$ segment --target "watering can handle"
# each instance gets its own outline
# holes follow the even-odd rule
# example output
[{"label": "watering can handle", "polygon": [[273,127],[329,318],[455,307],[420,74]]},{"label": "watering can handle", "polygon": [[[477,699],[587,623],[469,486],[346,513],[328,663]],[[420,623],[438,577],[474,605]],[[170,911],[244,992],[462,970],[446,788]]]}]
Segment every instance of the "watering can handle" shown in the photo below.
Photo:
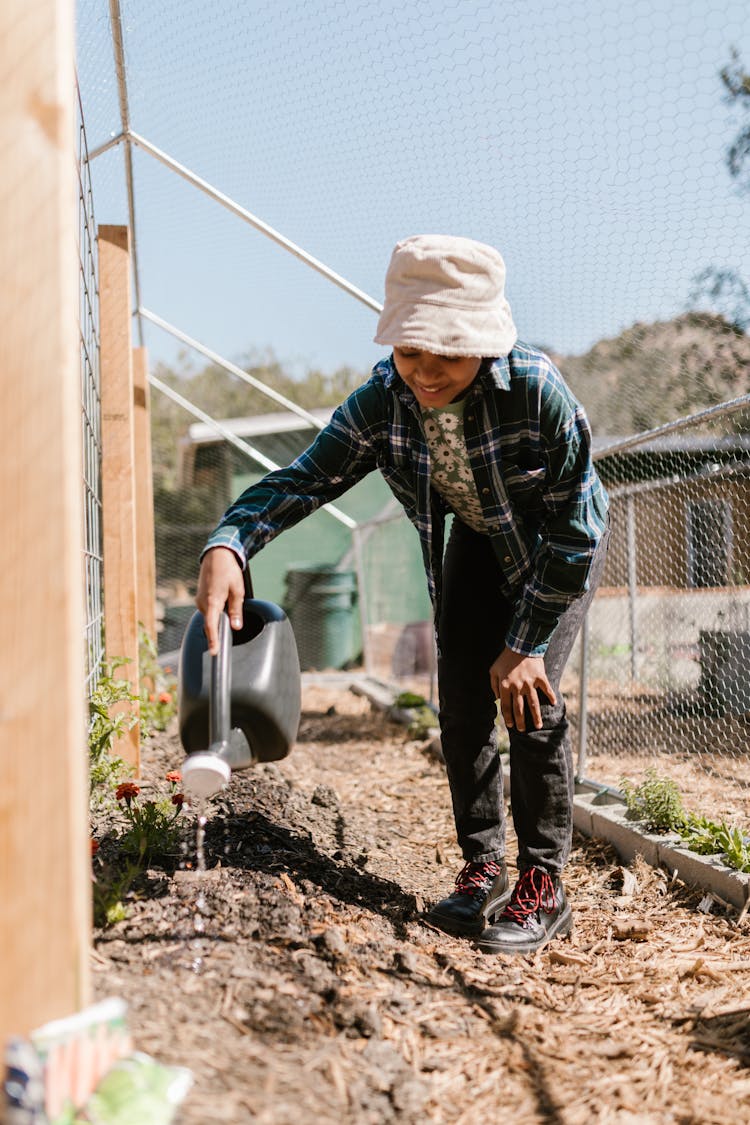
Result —
[{"label": "watering can handle", "polygon": [[231,722],[230,691],[231,687],[231,657],[232,641],[230,624],[227,612],[222,612],[219,617],[218,625],[219,645],[217,654],[211,657],[211,667],[209,705],[209,733],[211,745],[229,741]]},{"label": "watering can handle", "polygon": [[[231,655],[232,647],[232,636],[228,614],[224,611],[220,614],[218,623],[219,641],[218,653],[211,658],[211,679],[209,703],[209,725],[211,745],[229,741],[231,727],[231,703],[230,699],[232,667]],[[243,573],[246,598],[253,598],[253,586],[249,568],[245,567]]]},{"label": "watering can handle", "polygon": [[246,565],[243,572],[245,591],[245,597],[250,599],[254,598],[253,585],[248,565]]}]

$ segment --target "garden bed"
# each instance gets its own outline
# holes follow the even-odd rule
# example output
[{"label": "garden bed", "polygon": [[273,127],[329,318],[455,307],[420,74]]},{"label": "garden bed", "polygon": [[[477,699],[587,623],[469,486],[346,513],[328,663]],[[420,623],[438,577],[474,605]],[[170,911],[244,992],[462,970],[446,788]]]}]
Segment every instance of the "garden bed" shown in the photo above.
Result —
[{"label": "garden bed", "polygon": [[[307,1122],[465,1122],[511,1110],[516,1125],[549,1121],[570,1125],[679,1122],[707,1125],[750,1116],[750,1003],[750,931],[734,909],[698,907],[704,894],[638,860],[625,870],[612,847],[578,835],[565,878],[576,915],[573,936],[530,958],[515,960],[480,955],[469,943],[440,933],[421,919],[425,905],[445,893],[462,863],[454,842],[447,783],[441,766],[382,712],[344,689],[306,688],[300,738],[289,760],[236,776],[226,794],[214,803],[206,835],[207,874],[196,874],[193,824],[185,813],[185,851],[168,872],[155,868],[126,903],[128,918],[96,933],[93,960],[97,996],[122,995],[128,1000],[136,1046],[162,1060],[190,1066],[196,1083],[181,1112],[182,1125]],[[144,777],[155,781],[181,764],[181,750],[174,734],[154,739],[144,750]],[[202,933],[195,927],[199,893],[203,892]]]}]

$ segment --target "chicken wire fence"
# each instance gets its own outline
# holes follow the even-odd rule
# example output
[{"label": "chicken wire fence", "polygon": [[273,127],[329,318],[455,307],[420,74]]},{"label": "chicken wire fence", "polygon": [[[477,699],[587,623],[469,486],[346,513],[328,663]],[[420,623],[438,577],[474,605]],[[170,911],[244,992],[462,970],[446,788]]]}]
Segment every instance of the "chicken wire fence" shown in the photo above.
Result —
[{"label": "chicken wire fence", "polygon": [[[263,473],[263,461],[285,465],[315,436],[308,419],[277,415],[281,404],[217,392],[217,368],[229,386],[265,352],[304,389],[310,374],[343,363],[365,375],[381,351],[370,344],[387,255],[396,239],[423,229],[460,232],[499,246],[508,262],[509,297],[522,335],[548,350],[587,407],[600,446],[744,394],[750,365],[750,241],[737,235],[747,227],[747,103],[742,64],[750,55],[745,5],[739,0],[639,0],[625,8],[608,0],[571,7],[543,0],[537,6],[320,0],[303,8],[285,1],[185,0],[177,22],[165,7],[138,0],[80,0],[78,66],[93,157],[91,172],[99,217],[133,226],[137,328],[151,355],[160,651],[173,652],[192,608],[199,550],[230,499]],[[689,751],[703,781],[723,762],[742,761],[744,517],[741,501],[743,410],[699,421],[596,458],[612,497],[613,533],[607,579],[567,680],[571,715],[580,742],[581,769],[617,781],[622,761],[661,762],[689,773],[679,755]],[[308,666],[343,667],[365,659],[377,674],[430,689],[434,672],[429,613],[416,535],[378,487],[367,482],[341,499],[341,517],[322,511],[266,548],[251,564],[257,593],[289,606]],[[733,685],[723,704],[716,683],[722,677]],[[310,408],[325,423],[322,399]]]},{"label": "chicken wire fence", "polygon": [[612,533],[602,587],[594,600],[568,683],[579,746],[578,772],[617,786],[623,776],[639,777],[648,766],[678,782],[695,807],[705,804],[707,779],[711,778],[712,797],[728,815],[748,815],[750,702],[750,394],[657,430],[597,451],[596,466],[609,492]]}]

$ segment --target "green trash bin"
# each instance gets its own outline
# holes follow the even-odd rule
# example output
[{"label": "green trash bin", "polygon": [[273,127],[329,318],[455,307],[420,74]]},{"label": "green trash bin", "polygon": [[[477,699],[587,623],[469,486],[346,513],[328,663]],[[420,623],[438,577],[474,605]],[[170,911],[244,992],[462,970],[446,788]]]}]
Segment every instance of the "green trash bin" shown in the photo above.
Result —
[{"label": "green trash bin", "polygon": [[283,607],[292,625],[297,643],[301,670],[342,669],[356,657],[356,616],[357,584],[355,572],[318,564],[308,564],[288,568],[285,575],[286,590]]}]

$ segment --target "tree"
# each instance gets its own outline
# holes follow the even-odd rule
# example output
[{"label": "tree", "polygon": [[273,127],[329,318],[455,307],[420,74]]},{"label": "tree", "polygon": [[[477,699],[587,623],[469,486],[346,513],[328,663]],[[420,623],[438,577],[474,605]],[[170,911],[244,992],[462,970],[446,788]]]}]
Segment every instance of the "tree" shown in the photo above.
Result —
[{"label": "tree", "polygon": [[[750,326],[750,290],[739,273],[733,269],[710,266],[693,278],[693,285],[689,299],[689,308],[709,308],[718,313],[741,332],[745,332]],[[737,50],[733,47],[729,64],[720,70],[720,77],[725,89],[724,101],[737,107],[747,120],[727,150],[726,159],[728,170],[742,192],[750,192],[750,75],[745,71]]]},{"label": "tree", "polygon": [[[181,354],[176,367],[158,364],[155,373],[158,378],[213,418],[222,419],[254,416],[284,410],[278,403],[219,366],[210,363],[196,370],[186,354]],[[366,378],[364,373],[346,366],[327,374],[312,368],[300,380],[287,373],[270,348],[264,352],[250,351],[237,364],[255,378],[306,409],[337,405]],[[165,395],[155,391],[152,397],[152,454],[155,485],[171,491],[177,487],[180,442],[195,418]]]},{"label": "tree", "polygon": [[726,102],[739,108],[740,112],[746,116],[746,121],[727,150],[727,164],[731,177],[737,181],[742,191],[750,191],[750,166],[747,161],[750,156],[750,75],[745,71],[736,48],[731,50],[731,62],[721,70],[720,76],[726,90],[725,97]]}]

